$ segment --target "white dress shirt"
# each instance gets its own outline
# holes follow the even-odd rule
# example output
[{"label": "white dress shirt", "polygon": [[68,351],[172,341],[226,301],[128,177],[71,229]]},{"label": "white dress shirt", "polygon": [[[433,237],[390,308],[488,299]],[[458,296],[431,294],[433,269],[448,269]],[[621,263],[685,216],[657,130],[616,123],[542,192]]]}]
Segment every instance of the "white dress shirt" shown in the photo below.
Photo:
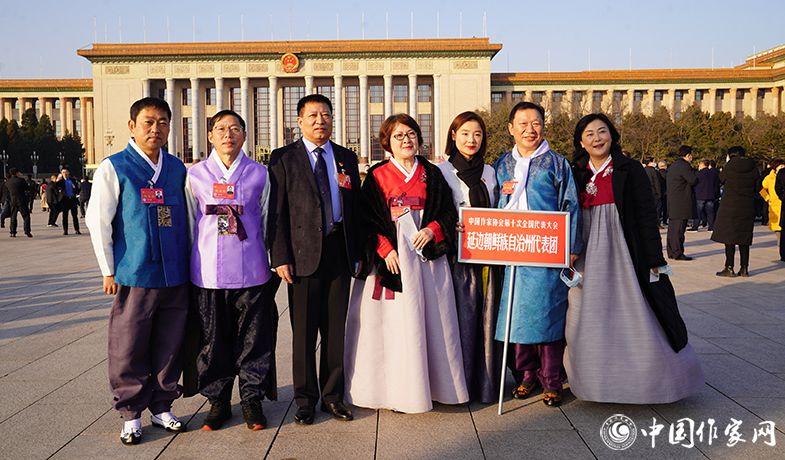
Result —
[{"label": "white dress shirt", "polygon": [[318,146],[303,137],[302,139],[308,153],[309,160],[311,164],[312,170],[315,170],[315,165],[317,160],[318,154],[313,151],[319,146],[325,151],[322,155],[326,163],[327,173],[330,184],[331,199],[333,216],[333,222],[342,222],[342,217],[340,195],[340,191],[338,179],[338,172],[332,147],[329,141],[323,145]]},{"label": "white dress shirt", "polygon": [[[94,173],[91,196],[85,218],[85,222],[90,232],[91,239],[102,276],[114,276],[113,231],[112,223],[117,211],[120,195],[120,187],[118,177],[111,161],[104,159]],[[164,160],[163,150],[159,150],[158,164],[153,163],[149,156],[142,151],[131,138],[129,144],[137,154],[145,160],[155,172],[150,180],[154,185],[160,174],[162,164]]]}]

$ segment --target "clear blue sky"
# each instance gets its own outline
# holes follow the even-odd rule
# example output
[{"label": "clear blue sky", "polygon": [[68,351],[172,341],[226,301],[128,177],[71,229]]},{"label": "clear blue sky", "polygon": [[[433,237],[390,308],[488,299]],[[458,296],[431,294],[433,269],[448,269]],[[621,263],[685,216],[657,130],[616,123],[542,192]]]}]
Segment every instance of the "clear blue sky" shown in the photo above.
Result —
[{"label": "clear blue sky", "polygon": [[[427,0],[388,3],[353,0],[336,2],[306,0],[249,2],[235,1],[129,1],[123,2],[91,0],[72,1],[5,1],[0,11],[0,79],[41,78],[57,78],[91,78],[90,63],[76,55],[77,49],[99,43],[139,43],[146,42],[167,42],[167,13],[171,42],[194,42],[194,14],[196,41],[267,41],[290,40],[290,5],[293,40],[367,39],[404,39],[412,37],[411,16],[414,12],[413,38],[437,38],[437,11],[439,38],[484,37],[483,18],[485,12],[487,35],[493,43],[503,43],[503,49],[492,61],[493,72],[543,72],[550,71],[610,70],[629,68],[632,50],[632,69],[711,68],[713,46],[715,68],[732,67],[751,54],[785,44],[785,2],[781,0],[653,1],[490,1],[482,2]],[[241,13],[244,26],[241,32]]]}]

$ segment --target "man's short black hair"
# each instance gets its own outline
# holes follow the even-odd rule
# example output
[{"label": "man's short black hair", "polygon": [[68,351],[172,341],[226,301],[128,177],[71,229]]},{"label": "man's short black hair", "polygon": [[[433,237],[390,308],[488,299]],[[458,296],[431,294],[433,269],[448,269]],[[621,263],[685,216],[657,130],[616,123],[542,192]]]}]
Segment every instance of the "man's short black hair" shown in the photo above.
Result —
[{"label": "man's short black hair", "polygon": [[746,155],[746,151],[743,147],[739,146],[734,146],[728,149],[728,156],[731,158],[738,156],[744,156]]},{"label": "man's short black hair", "polygon": [[526,101],[521,101],[514,106],[511,111],[509,117],[509,123],[512,123],[514,119],[517,112],[524,110],[531,109],[537,110],[540,114],[544,123],[545,120],[545,112],[543,107],[535,103]]},{"label": "man's short black hair", "polygon": [[210,119],[208,123],[208,132],[213,130],[215,123],[227,116],[234,116],[238,120],[244,131],[246,130],[246,126],[245,122],[240,115],[235,112],[231,110],[226,109],[221,111],[217,113],[212,117]]},{"label": "man's short black hair", "polygon": [[11,167],[9,171],[8,173],[9,173],[12,178],[14,176],[18,173],[18,169],[15,167]]},{"label": "man's short black hair", "polygon": [[332,104],[329,98],[323,95],[319,94],[313,94],[304,97],[300,99],[297,105],[297,109],[298,117],[302,117],[302,111],[306,104],[313,103],[322,103],[327,105],[332,115],[333,108]]},{"label": "man's short black hair", "polygon": [[153,108],[165,112],[170,122],[171,121],[172,113],[170,108],[167,102],[161,99],[150,97],[146,97],[135,102],[130,109],[130,119],[135,122],[139,113],[146,108]]},{"label": "man's short black hair", "polygon": [[692,154],[693,149],[689,146],[685,145],[681,145],[678,150],[678,157],[682,158]]}]

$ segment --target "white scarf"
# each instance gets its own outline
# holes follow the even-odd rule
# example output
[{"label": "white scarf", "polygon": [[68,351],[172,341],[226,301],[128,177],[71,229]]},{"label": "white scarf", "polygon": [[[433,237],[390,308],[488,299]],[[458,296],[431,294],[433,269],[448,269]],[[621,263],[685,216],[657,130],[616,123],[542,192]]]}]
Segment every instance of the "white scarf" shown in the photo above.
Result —
[{"label": "white scarf", "polygon": [[517,184],[513,193],[504,209],[524,210],[528,210],[528,202],[526,188],[531,160],[549,151],[550,149],[547,140],[544,139],[534,153],[526,157],[522,157],[517,149],[517,145],[513,147],[512,156],[516,159],[516,163],[514,175],[514,180]]}]

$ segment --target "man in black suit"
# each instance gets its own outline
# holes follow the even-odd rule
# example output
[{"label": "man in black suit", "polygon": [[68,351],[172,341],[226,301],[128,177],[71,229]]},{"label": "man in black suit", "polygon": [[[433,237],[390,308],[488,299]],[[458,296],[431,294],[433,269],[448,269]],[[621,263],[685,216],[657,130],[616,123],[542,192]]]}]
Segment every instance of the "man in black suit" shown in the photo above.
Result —
[{"label": "man in black suit", "polygon": [[693,260],[684,254],[684,238],[688,220],[696,218],[696,210],[694,188],[698,180],[690,164],[692,160],[692,148],[683,144],[679,149],[677,158],[670,167],[667,174],[668,212],[667,251],[669,259],[682,260]]},{"label": "man in black suit", "polygon": [[60,211],[61,191],[58,186],[57,177],[56,175],[52,175],[45,191],[47,201],[47,205],[49,208],[49,218],[47,227],[59,227],[56,223],[57,217]]},{"label": "man in black suit", "polygon": [[662,209],[662,191],[660,187],[662,180],[659,174],[655,168],[656,163],[652,157],[647,157],[642,160],[643,166],[651,185],[652,192],[654,199],[655,209],[657,214],[659,229],[663,228],[659,219]]},{"label": "man in black suit", "polygon": [[32,239],[30,219],[30,214],[28,204],[28,195],[29,187],[24,179],[20,178],[17,168],[11,168],[9,172],[10,178],[4,183],[5,192],[10,198],[10,237],[16,237],[17,229],[17,214],[21,213],[23,220],[24,234]]},{"label": "man in black suit", "polygon": [[[272,152],[269,163],[271,189],[268,234],[272,266],[281,278],[288,283],[290,314],[293,331],[293,385],[297,409],[294,419],[296,423],[306,425],[313,423],[316,403],[322,398],[321,410],[330,413],[336,420],[353,420],[353,414],[343,402],[344,390],[343,359],[345,324],[351,276],[359,272],[354,221],[359,200],[360,182],[357,158],[353,152],[329,141],[332,131],[332,106],[329,99],[321,95],[308,95],[298,102],[298,120],[303,136],[300,140]],[[317,331],[321,337],[321,354],[318,381],[315,356]]]},{"label": "man in black suit", "polygon": [[37,193],[37,184],[32,178],[32,174],[27,174],[26,182],[29,188],[28,198],[29,202],[29,212],[32,213],[33,211],[34,203]]},{"label": "man in black suit", "polygon": [[85,217],[85,207],[88,205],[91,194],[91,190],[92,184],[87,179],[83,177],[79,185],[79,192],[78,201],[80,212],[80,217],[83,218]]},{"label": "man in black suit", "polygon": [[70,177],[69,169],[63,168],[61,172],[63,177],[58,181],[57,185],[63,192],[62,202],[60,202],[62,217],[63,234],[68,235],[68,214],[71,214],[74,230],[77,235],[81,234],[79,227],[78,215],[77,214],[79,190],[79,186],[76,180]]}]

